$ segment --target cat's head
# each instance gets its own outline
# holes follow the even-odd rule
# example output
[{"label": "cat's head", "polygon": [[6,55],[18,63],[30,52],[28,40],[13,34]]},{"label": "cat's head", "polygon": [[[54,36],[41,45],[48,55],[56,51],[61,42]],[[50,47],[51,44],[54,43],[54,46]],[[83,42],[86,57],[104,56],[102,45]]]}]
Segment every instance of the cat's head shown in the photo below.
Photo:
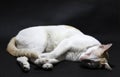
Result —
[{"label": "cat's head", "polygon": [[81,53],[80,60],[81,62],[85,62],[88,66],[95,68],[100,68],[104,66],[105,69],[112,70],[112,69],[108,63],[107,59],[108,61],[108,51],[107,50],[113,45],[111,44],[107,44],[105,45],[97,45],[90,47],[86,49],[86,53],[85,51],[82,55]]}]

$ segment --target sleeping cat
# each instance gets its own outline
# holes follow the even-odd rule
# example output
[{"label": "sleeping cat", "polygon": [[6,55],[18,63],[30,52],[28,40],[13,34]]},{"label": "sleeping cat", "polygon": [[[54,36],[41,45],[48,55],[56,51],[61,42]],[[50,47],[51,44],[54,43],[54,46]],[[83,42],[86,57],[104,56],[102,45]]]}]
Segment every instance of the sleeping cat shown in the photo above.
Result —
[{"label": "sleeping cat", "polygon": [[104,66],[104,68],[107,69],[112,70],[112,69],[108,63],[107,59],[108,55],[108,53],[106,50],[110,48],[112,45],[111,43],[109,44],[104,45],[99,42],[98,40],[91,36],[87,35],[83,33],[79,30],[71,26],[63,25],[56,25],[54,26],[39,26],[27,28],[20,31],[16,36],[11,39],[7,47],[7,51],[12,55],[17,57],[17,60],[26,71],[30,70],[30,65],[29,61],[30,61],[37,65],[42,65],[42,68],[49,69],[49,68],[53,68],[53,64],[56,63],[57,63],[63,60],[77,61],[81,62],[83,61],[90,60],[91,62],[88,61],[87,64],[92,66],[94,62],[96,62],[100,65],[94,68],[102,68],[103,64]]}]

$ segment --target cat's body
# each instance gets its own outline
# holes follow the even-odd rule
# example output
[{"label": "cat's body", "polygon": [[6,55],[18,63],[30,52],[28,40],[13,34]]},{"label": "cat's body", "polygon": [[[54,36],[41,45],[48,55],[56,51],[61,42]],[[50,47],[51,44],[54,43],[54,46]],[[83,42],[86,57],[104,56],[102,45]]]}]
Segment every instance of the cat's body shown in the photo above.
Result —
[{"label": "cat's body", "polygon": [[[14,56],[18,56],[17,61],[22,63],[23,67],[30,69],[30,66],[28,60],[29,59],[33,62],[38,65],[41,64],[43,64],[42,68],[51,68],[54,66],[51,64],[56,63],[62,60],[66,60],[77,61],[81,61],[85,59],[92,59],[96,58],[96,62],[98,57],[99,56],[103,54],[102,50],[96,53],[96,51],[91,53],[92,55],[87,56],[85,55],[92,52],[89,50],[93,49],[94,50],[98,47],[103,45],[98,41],[98,40],[91,36],[87,35],[86,35],[79,30],[73,27],[64,25],[59,25],[57,26],[44,26],[32,27],[25,29],[22,30],[12,39],[8,45],[8,49],[7,47],[8,52]],[[108,46],[106,47],[105,47],[104,51],[110,47],[112,45],[110,44],[105,46]],[[107,68],[111,69],[109,66]],[[106,62],[108,65],[107,61]],[[97,50],[99,50],[98,48]],[[94,53],[94,56],[93,54]]]}]

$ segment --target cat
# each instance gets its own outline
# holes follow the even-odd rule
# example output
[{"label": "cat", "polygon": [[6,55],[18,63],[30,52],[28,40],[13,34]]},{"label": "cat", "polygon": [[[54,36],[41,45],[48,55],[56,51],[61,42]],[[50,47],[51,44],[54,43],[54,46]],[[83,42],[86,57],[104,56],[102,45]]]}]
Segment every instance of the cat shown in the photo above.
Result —
[{"label": "cat", "polygon": [[102,68],[103,64],[105,69],[112,70],[112,69],[108,63],[108,58],[107,60],[108,55],[108,51],[105,50],[108,50],[112,45],[112,43],[106,44],[101,44],[98,40],[91,36],[83,33],[81,31],[74,27],[66,25],[50,25],[46,26],[39,26],[31,27],[21,30],[16,36],[12,38],[8,44],[7,49],[8,52],[12,55],[17,57],[17,62],[20,63],[20,64],[25,71],[29,71],[30,69],[30,65],[29,61],[30,61],[39,66],[40,66],[45,69],[49,69],[53,68],[53,64],[57,63],[63,60],[78,61],[80,62],[88,60],[93,61],[91,63],[88,61],[87,64],[92,66],[94,62],[96,62],[100,65],[96,67],[98,68]]}]

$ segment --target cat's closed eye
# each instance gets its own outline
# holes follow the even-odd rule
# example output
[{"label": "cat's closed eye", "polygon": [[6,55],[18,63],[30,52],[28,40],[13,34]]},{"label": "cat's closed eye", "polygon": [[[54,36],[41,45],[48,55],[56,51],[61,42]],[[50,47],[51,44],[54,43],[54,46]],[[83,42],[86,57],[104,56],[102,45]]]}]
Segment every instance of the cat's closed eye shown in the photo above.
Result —
[{"label": "cat's closed eye", "polygon": [[100,68],[101,64],[100,66],[100,62],[96,62],[91,60],[84,60],[81,62],[81,66],[82,66],[86,68]]}]

